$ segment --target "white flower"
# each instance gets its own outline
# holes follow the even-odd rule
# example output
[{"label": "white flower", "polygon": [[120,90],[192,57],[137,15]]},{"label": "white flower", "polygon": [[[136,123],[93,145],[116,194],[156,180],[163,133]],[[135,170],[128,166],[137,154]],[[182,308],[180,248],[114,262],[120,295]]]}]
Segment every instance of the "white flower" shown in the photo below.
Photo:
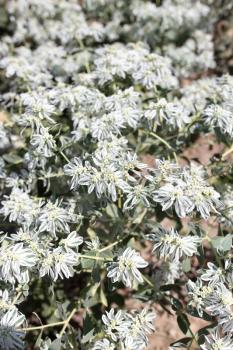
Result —
[{"label": "white flower", "polygon": [[98,236],[92,239],[90,240],[92,241],[87,241],[85,242],[87,246],[88,251],[89,250],[93,250],[95,251],[99,249],[100,247],[100,241]]},{"label": "white flower", "polygon": [[117,341],[118,339],[118,334],[119,332],[123,332],[127,326],[124,321],[124,317],[122,312],[120,309],[115,315],[114,310],[115,309],[111,309],[111,310],[102,316],[102,320],[105,326],[105,331],[107,335],[111,337],[112,340]]},{"label": "white flower", "polygon": [[179,217],[184,217],[193,210],[193,204],[191,200],[187,195],[185,191],[186,187],[186,184],[181,180],[176,183],[177,184],[168,183],[163,186],[154,192],[154,196],[153,197],[154,201],[159,202],[162,206],[162,210],[164,211],[168,209],[172,206],[174,205],[176,212]]},{"label": "white flower", "polygon": [[198,279],[195,283],[190,280],[187,283],[187,285],[188,293],[192,300],[191,299],[190,305],[195,308],[196,308],[198,313],[202,318],[203,312],[203,311],[206,307],[209,299],[212,294],[214,291],[214,287],[211,285],[206,285],[208,286],[203,285],[203,284],[202,280]]},{"label": "white flower", "polygon": [[132,284],[135,280],[140,283],[143,283],[143,279],[141,274],[138,269],[141,268],[145,268],[148,264],[135,250],[129,247],[123,252],[123,254],[119,257],[117,258],[117,262],[110,263],[108,267],[108,274],[107,276],[112,279],[113,283],[120,281],[121,281],[128,287],[132,287]]},{"label": "white flower", "polygon": [[47,119],[50,123],[54,123],[54,121],[51,117],[54,112],[55,112],[55,108],[48,100],[46,93],[33,91],[33,92],[21,94],[21,99],[23,104],[26,108],[26,114],[30,115],[35,116],[35,124],[37,124],[40,120]]},{"label": "white flower", "polygon": [[108,340],[109,339],[104,338],[104,339],[96,341],[94,345],[93,350],[114,350],[116,349],[115,345]]},{"label": "white flower", "polygon": [[75,272],[74,268],[78,263],[78,255],[71,250],[67,252],[63,251],[62,247],[57,247],[59,248],[56,248],[52,251],[47,251],[46,250],[45,255],[41,260],[41,265],[39,271],[41,277],[48,275],[55,281],[59,278],[57,277],[64,278],[69,278],[73,276]]},{"label": "white flower", "polygon": [[[147,347],[148,343],[148,339],[147,335],[151,334],[154,330],[154,320],[156,316],[154,312],[150,312],[145,308],[138,312],[129,313],[121,310],[114,314],[114,308],[101,317],[104,324],[104,331],[109,338],[110,336],[114,343],[114,349],[129,350],[143,350]],[[95,343],[95,347],[97,344],[97,350],[102,349],[100,346],[111,346],[106,349],[111,349],[113,344],[108,341],[107,342],[105,338]]]},{"label": "white flower", "polygon": [[220,315],[226,311],[227,311],[231,312],[233,305],[233,298],[232,291],[230,291],[223,283],[219,283],[215,285],[215,289],[208,299],[208,303],[207,310],[213,315]]},{"label": "white flower", "polygon": [[133,325],[135,326],[140,324],[141,328],[141,332],[142,331],[146,334],[152,334],[152,333],[155,329],[154,325],[154,321],[156,317],[156,314],[153,312],[149,312],[145,307],[143,310],[135,315],[133,321]]},{"label": "white flower", "polygon": [[11,299],[10,299],[8,290],[7,289],[3,290],[0,289],[0,310],[2,310],[7,309],[12,307]]},{"label": "white flower", "polygon": [[194,205],[197,211],[200,212],[201,216],[205,219],[209,217],[211,212],[219,213],[215,207],[221,207],[221,203],[219,199],[220,195],[220,194],[211,187],[206,185],[196,185],[190,184],[188,190],[192,199]]},{"label": "white flower", "polygon": [[171,102],[167,102],[166,99],[162,98],[157,103],[151,102],[149,106],[145,113],[145,118],[149,120],[150,121],[154,120],[153,121],[159,125],[164,122],[165,123],[172,126],[174,128],[180,128],[184,127],[184,125],[190,122],[189,113],[189,111],[185,109],[185,108],[180,101]]},{"label": "white flower", "polygon": [[211,105],[204,110],[203,115],[206,123],[214,127],[219,127],[222,132],[229,134],[232,138],[233,134],[233,111],[231,110],[230,110],[229,106]]},{"label": "white flower", "polygon": [[221,332],[218,328],[214,330],[207,336],[205,336],[205,342],[201,347],[202,350],[232,350],[233,346],[233,341],[231,337],[231,335],[221,336]]},{"label": "white flower", "polygon": [[83,161],[79,158],[76,157],[69,163],[64,166],[64,171],[66,175],[71,176],[72,176],[71,183],[71,188],[72,190],[76,190],[80,183],[79,182],[83,174],[86,174],[88,171],[88,167],[87,169],[86,165],[83,165]]},{"label": "white flower", "polygon": [[124,345],[122,349],[130,350],[130,349],[134,350],[141,349],[139,350],[145,349],[148,345],[148,339],[147,335],[150,334],[154,331],[154,321],[156,317],[155,313],[148,311],[145,307],[141,312],[137,312],[132,314],[126,313],[126,321],[129,321],[130,324],[127,326],[124,332],[122,332],[121,338]]},{"label": "white flower", "polygon": [[155,285],[159,287],[168,284],[174,284],[176,279],[179,279],[182,273],[182,265],[176,260],[172,260],[174,261],[163,261],[159,267],[159,268],[154,271],[153,276],[153,277],[155,281]]},{"label": "white flower", "polygon": [[19,314],[16,308],[13,308],[7,312],[0,320],[0,349],[5,350],[17,350],[24,349],[24,343],[23,341],[24,333],[17,329],[24,322],[25,318],[25,316],[21,314]]},{"label": "white flower", "polygon": [[178,260],[182,257],[185,256],[191,257],[193,254],[197,253],[197,248],[201,241],[200,237],[194,236],[183,236],[179,235],[177,231],[172,228],[169,232],[162,228],[159,228],[156,233],[148,235],[148,238],[154,242],[153,251],[157,251],[159,256],[168,259],[172,261],[173,259]]},{"label": "white flower", "polygon": [[49,132],[49,129],[44,127],[40,126],[35,133],[32,134],[31,140],[30,142],[38,154],[43,153],[44,156],[46,157],[50,157],[54,155],[54,150],[56,149],[56,145],[55,141],[53,137]]},{"label": "white flower", "polygon": [[0,150],[5,150],[8,146],[9,148],[10,142],[9,136],[7,132],[7,131],[4,126],[2,122],[0,120]]},{"label": "white flower", "polygon": [[178,84],[176,77],[172,73],[170,62],[169,58],[162,57],[155,53],[151,53],[146,55],[139,61],[137,67],[135,64],[135,69],[133,73],[133,77],[136,83],[141,83],[145,88],[149,90],[154,88],[158,86],[169,89],[174,87]]},{"label": "white flower", "polygon": [[125,203],[124,201],[123,211],[134,208],[136,205],[141,204],[146,207],[149,207],[150,205],[149,200],[148,202],[149,193],[148,189],[144,186],[140,184],[139,184],[132,187],[128,186],[123,188],[124,192],[127,193],[127,197]]},{"label": "white flower", "polygon": [[[88,193],[95,191],[98,198],[103,196],[110,197],[115,202],[117,198],[117,188],[125,188],[126,183],[123,179],[124,175],[122,171],[118,170],[116,163],[111,163],[106,154],[105,149],[100,151],[96,153],[92,160],[98,168],[89,165],[87,169],[82,172],[82,165],[80,168],[80,162],[77,160],[74,162],[78,165],[68,164],[65,170],[66,173],[73,176],[71,185],[73,189],[80,185],[88,187]],[[78,171],[81,170],[81,173]]]},{"label": "white flower", "polygon": [[83,237],[77,235],[76,231],[72,231],[66,238],[61,240],[60,243],[60,245],[64,246],[65,249],[68,250],[71,248],[71,249],[75,249],[78,250],[78,248],[83,242]]},{"label": "white flower", "polygon": [[69,227],[68,223],[73,222],[77,219],[76,218],[74,214],[70,213],[68,208],[61,207],[61,203],[57,199],[54,204],[51,201],[47,202],[45,206],[42,208],[38,218],[40,223],[39,230],[40,232],[47,231],[50,233],[54,236],[56,236],[56,232],[69,232]]},{"label": "white flower", "polygon": [[201,279],[205,281],[209,281],[209,282],[214,284],[217,283],[224,283],[226,278],[224,269],[220,267],[218,267],[214,264],[210,262],[207,263],[208,268],[205,272],[205,273],[201,275]]},{"label": "white flower", "polygon": [[159,202],[162,206],[162,210],[166,210],[174,205],[175,211],[179,217],[184,217],[186,216],[196,209],[205,220],[209,217],[211,212],[218,213],[217,209],[222,205],[219,199],[220,194],[207,184],[204,178],[204,171],[200,168],[191,163],[191,166],[176,171],[167,176],[165,174],[158,179],[158,182],[162,180],[166,183],[161,187],[153,192],[154,196],[154,201]]},{"label": "white flower", "polygon": [[122,118],[121,114],[117,111],[116,111],[106,114],[105,114],[99,118],[94,118],[91,124],[91,133],[93,138],[97,138],[98,140],[111,139],[113,135],[120,135],[120,130],[124,128],[125,128],[123,116]]},{"label": "white flower", "polygon": [[36,264],[37,260],[36,256],[32,250],[23,246],[23,243],[17,243],[17,244],[4,248],[0,249],[1,254],[0,255],[0,276],[6,281],[12,280],[12,278],[19,280],[22,272],[26,269],[31,268]]},{"label": "white flower", "polygon": [[144,350],[148,345],[148,340],[146,336],[142,333],[137,335],[136,337],[133,333],[133,336],[130,332],[127,337],[127,334],[126,337],[122,340],[121,345],[121,349],[124,350]]},{"label": "white flower", "polygon": [[9,221],[15,221],[21,224],[24,223],[30,225],[34,221],[38,214],[40,206],[40,201],[37,202],[32,199],[27,193],[17,187],[12,189],[12,191],[9,196],[5,196],[5,199],[2,203],[2,207],[0,211],[5,217],[9,216]]},{"label": "white flower", "polygon": [[223,309],[220,315],[218,315],[218,322],[219,326],[221,326],[226,333],[231,334],[233,330],[233,310],[230,310],[226,308],[227,309]]}]

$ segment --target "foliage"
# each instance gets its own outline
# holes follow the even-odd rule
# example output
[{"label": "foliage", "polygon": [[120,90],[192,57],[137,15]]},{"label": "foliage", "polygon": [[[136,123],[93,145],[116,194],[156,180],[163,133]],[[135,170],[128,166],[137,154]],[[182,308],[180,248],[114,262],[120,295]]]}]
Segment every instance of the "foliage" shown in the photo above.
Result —
[{"label": "foliage", "polygon": [[[0,214],[1,218],[0,253],[0,350],[30,349],[141,350],[148,346],[148,336],[156,330],[156,304],[160,304],[165,311],[176,315],[178,324],[185,337],[171,344],[170,349],[189,348],[196,343],[204,350],[229,350],[233,348],[233,295],[232,239],[233,175],[231,161],[233,130],[233,78],[229,75],[216,76],[213,40],[214,26],[220,12],[216,11],[212,1],[172,0],[155,1],[133,0],[68,0],[9,0],[0,10],[0,26],[2,33],[0,48],[0,90],[1,114],[0,129]],[[195,146],[199,137],[221,144],[219,153],[210,158],[206,164],[185,155],[185,150]],[[210,325],[194,334],[191,329],[189,315],[207,320]],[[141,300],[141,307],[136,310],[127,310],[125,303],[130,298]],[[211,231],[213,222],[218,229],[218,234],[214,236]]]}]

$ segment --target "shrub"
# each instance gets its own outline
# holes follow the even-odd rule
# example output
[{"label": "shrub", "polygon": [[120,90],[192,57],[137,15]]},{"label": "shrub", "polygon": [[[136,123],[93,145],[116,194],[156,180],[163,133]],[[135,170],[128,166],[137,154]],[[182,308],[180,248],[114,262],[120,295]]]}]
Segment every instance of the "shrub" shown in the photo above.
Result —
[{"label": "shrub", "polygon": [[[178,324],[185,336],[171,344],[170,349],[187,348],[196,345],[204,350],[233,348],[232,332],[233,326],[232,210],[233,202],[232,189],[233,79],[230,75],[216,76],[213,37],[215,22],[220,18],[213,1],[172,0],[156,1],[130,0],[96,0],[70,1],[8,0],[0,13],[2,33],[0,47],[1,120],[0,125],[0,206],[1,223],[0,250],[0,344],[1,350],[44,349],[143,350],[148,346],[148,336],[156,330],[156,304],[160,304],[166,312],[176,315]],[[190,155],[190,150],[197,146],[200,138],[218,145],[217,151],[204,162]],[[193,334],[188,314],[209,321],[208,326]],[[124,304],[130,298],[141,300],[141,307],[130,311]],[[218,230],[215,235],[211,230],[213,223]]]}]

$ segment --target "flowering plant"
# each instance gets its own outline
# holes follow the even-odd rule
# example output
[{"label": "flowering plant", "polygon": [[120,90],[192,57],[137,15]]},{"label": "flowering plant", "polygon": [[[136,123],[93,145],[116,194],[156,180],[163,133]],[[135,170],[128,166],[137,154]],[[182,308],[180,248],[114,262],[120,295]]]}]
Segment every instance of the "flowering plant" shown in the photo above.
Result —
[{"label": "flowering plant", "polygon": [[[147,349],[151,333],[156,334],[156,308],[159,304],[164,311],[175,317],[184,337],[170,343],[170,349],[197,347],[204,350],[231,350],[233,346],[233,276],[232,253],[233,174],[232,170],[233,108],[233,78],[228,74],[217,76],[213,41],[214,25],[224,10],[218,11],[212,1],[172,0],[155,1],[133,0],[8,0],[0,10],[0,26],[2,30],[0,46],[0,219],[0,350],[34,349],[131,350]],[[206,160],[190,155],[202,137],[208,141],[210,157]],[[190,315],[208,321],[206,327],[193,331]],[[127,308],[127,300],[140,300],[139,307]],[[219,151],[212,153],[213,142],[219,146]],[[230,11],[228,3],[224,11]]]}]

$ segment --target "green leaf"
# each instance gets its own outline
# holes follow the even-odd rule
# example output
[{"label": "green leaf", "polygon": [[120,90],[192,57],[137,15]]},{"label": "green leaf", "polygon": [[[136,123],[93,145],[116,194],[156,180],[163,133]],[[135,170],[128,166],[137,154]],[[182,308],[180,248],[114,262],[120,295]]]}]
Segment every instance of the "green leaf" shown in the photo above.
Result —
[{"label": "green leaf", "polygon": [[99,281],[98,283],[95,283],[89,290],[88,295],[92,296],[92,297],[96,295],[97,291],[100,286],[100,285]]},{"label": "green leaf", "polygon": [[203,266],[205,262],[205,258],[204,249],[202,245],[201,244],[198,248],[198,251],[197,258],[200,265]]},{"label": "green leaf", "polygon": [[98,304],[99,304],[99,296],[97,295],[93,296],[95,297],[87,296],[86,298],[83,302],[83,304],[85,308],[89,308],[94,306]]},{"label": "green leaf", "polygon": [[83,335],[87,335],[90,331],[93,331],[94,325],[92,320],[89,314],[87,312],[84,317],[83,324]]},{"label": "green leaf", "polygon": [[54,340],[49,347],[49,350],[60,350],[61,348],[61,339],[59,338],[55,340]]},{"label": "green leaf", "polygon": [[[96,260],[92,259],[85,258],[81,258],[81,262],[82,268],[86,269],[90,269],[94,268],[94,267],[96,264]],[[85,255],[88,256],[96,256],[96,253],[94,252],[86,252]]]},{"label": "green leaf", "polygon": [[0,27],[1,29],[6,28],[7,28],[8,21],[8,17],[6,9],[2,6],[0,8]]},{"label": "green leaf", "polygon": [[101,272],[99,264],[95,264],[97,265],[93,268],[92,272],[91,276],[92,275],[93,282],[95,283],[99,283],[101,279],[100,272]]},{"label": "green leaf", "polygon": [[42,340],[43,330],[41,330],[39,336],[37,338],[36,342],[34,346],[35,349],[38,349],[36,348],[40,349],[40,347]]},{"label": "green leaf", "polygon": [[117,206],[114,204],[108,204],[106,208],[106,211],[107,215],[111,217],[111,218],[117,220],[115,219],[119,219],[118,210]]},{"label": "green leaf", "polygon": [[178,311],[182,310],[183,308],[183,306],[180,301],[176,298],[172,297],[171,300],[171,302],[173,310]]},{"label": "green leaf", "polygon": [[12,164],[14,164],[15,165],[23,162],[23,159],[17,155],[13,154],[6,154],[4,155],[3,156],[4,160],[9,163]]},{"label": "green leaf", "polygon": [[213,237],[211,240],[212,246],[216,249],[218,249],[219,246],[220,248],[222,237],[216,236],[218,237]]},{"label": "green leaf", "polygon": [[179,290],[180,286],[182,286],[186,284],[186,282],[184,281],[177,281],[176,284],[167,284],[160,287],[160,290],[163,291],[176,290],[174,291]]},{"label": "green leaf", "polygon": [[69,304],[69,302],[66,302],[62,304],[61,302],[56,302],[57,308],[57,310],[55,312],[56,317],[62,320],[65,320],[66,318],[66,314],[67,308]]},{"label": "green leaf", "polygon": [[211,242],[214,248],[218,251],[226,252],[231,250],[232,245],[232,241],[233,235],[231,234],[226,235],[228,236],[222,237],[213,237],[211,240]]},{"label": "green leaf", "polygon": [[190,258],[185,258],[187,259],[183,260],[182,265],[183,271],[186,273],[190,271],[191,269],[191,263]]},{"label": "green leaf", "polygon": [[221,245],[221,249],[223,252],[230,251],[232,246],[232,240],[233,236],[230,234],[229,234],[223,238]]},{"label": "green leaf", "polygon": [[203,310],[203,315],[201,316],[199,315],[197,310],[196,309],[189,306],[187,308],[188,315],[189,314],[194,317],[195,317],[208,321],[213,321],[213,318],[208,314],[204,311]]},{"label": "green leaf", "polygon": [[81,343],[84,344],[90,342],[94,337],[94,328],[91,330],[86,334],[82,336],[82,338]]},{"label": "green leaf", "polygon": [[[213,322],[212,324],[206,326],[200,329],[199,329],[197,333],[198,337],[202,335],[207,335],[209,334],[209,330],[210,328],[214,328]],[[217,327],[217,323],[216,321],[216,325]]]},{"label": "green leaf", "polygon": [[103,290],[103,288],[101,288],[100,291],[100,300],[103,305],[107,307],[108,306],[108,302],[105,294]]},{"label": "green leaf", "polygon": [[183,314],[178,315],[177,318],[177,322],[179,326],[179,327],[185,335],[189,330],[190,323],[186,315],[182,313]]},{"label": "green leaf", "polygon": [[134,224],[140,224],[143,220],[143,219],[147,212],[147,211],[146,207],[142,212],[142,213],[137,216],[133,221]]},{"label": "green leaf", "polygon": [[192,338],[190,337],[183,337],[185,338],[179,339],[179,340],[172,343],[169,345],[175,348],[183,348],[183,347],[187,348],[187,344],[188,346],[189,344],[192,340]]}]

